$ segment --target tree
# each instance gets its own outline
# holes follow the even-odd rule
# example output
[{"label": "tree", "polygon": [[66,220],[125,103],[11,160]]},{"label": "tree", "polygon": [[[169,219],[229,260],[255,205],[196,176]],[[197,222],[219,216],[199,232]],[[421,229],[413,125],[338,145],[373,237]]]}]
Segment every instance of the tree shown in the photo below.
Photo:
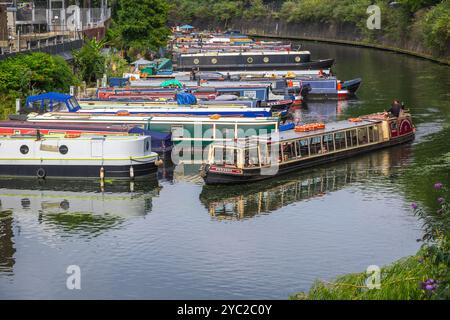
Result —
[{"label": "tree", "polygon": [[17,98],[25,99],[28,95],[44,92],[56,91],[61,92],[68,92],[70,86],[78,84],[77,78],[74,75],[70,67],[62,57],[49,55],[49,54],[37,52],[25,55],[21,55],[1,61],[0,66],[0,114],[5,117],[14,110],[14,100]]},{"label": "tree", "polygon": [[98,41],[94,38],[92,39],[87,39],[85,45],[78,51],[74,53],[74,64],[80,75],[82,79],[88,83],[96,82],[96,80],[102,77],[105,72],[105,57],[103,56],[101,51],[104,46],[106,42],[105,40]]},{"label": "tree", "polygon": [[136,1],[122,0],[118,0],[117,18],[116,25],[120,33],[126,48],[134,47],[134,48],[147,50],[149,49],[156,51],[161,47],[165,46],[170,32],[166,25],[168,16],[169,4],[164,0],[142,0]]}]

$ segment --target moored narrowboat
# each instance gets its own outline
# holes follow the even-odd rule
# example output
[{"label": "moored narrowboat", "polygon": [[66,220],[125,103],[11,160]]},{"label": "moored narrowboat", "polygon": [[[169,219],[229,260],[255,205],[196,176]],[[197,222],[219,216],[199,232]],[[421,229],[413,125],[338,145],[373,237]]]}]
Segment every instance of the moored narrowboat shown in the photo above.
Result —
[{"label": "moored narrowboat", "polygon": [[185,142],[197,143],[202,146],[206,146],[213,142],[217,142],[236,139],[257,134],[275,132],[279,130],[280,121],[279,117],[258,117],[254,118],[234,117],[222,117],[217,115],[197,117],[163,116],[159,117],[126,115],[95,115],[76,113],[69,113],[48,113],[40,115],[34,114],[28,114],[27,120],[37,123],[46,122],[44,123],[99,124],[108,124],[129,125],[138,126],[146,130],[172,134],[172,140],[174,143]]},{"label": "moored narrowboat", "polygon": [[60,134],[73,136],[76,135],[124,135],[138,135],[149,136],[151,140],[151,150],[163,156],[172,151],[173,144],[171,140],[171,134],[147,130],[132,125],[100,124],[64,123],[38,122],[15,120],[0,121],[0,136],[4,136],[31,135],[35,136],[39,134],[44,135]]},{"label": "moored narrowboat", "polygon": [[194,69],[199,70],[244,70],[267,69],[329,69],[333,64],[335,59],[328,59],[312,61],[310,51],[269,51],[265,52],[213,53],[180,54],[176,70],[183,71],[189,71]]},{"label": "moored narrowboat", "polygon": [[208,160],[208,164],[202,166],[201,172],[206,184],[233,184],[257,181],[280,175],[299,169],[313,166],[354,156],[358,154],[408,142],[414,139],[415,131],[410,114],[402,112],[399,117],[383,113],[326,124],[319,124],[299,126],[293,130],[251,139],[241,139],[235,142],[222,144],[214,144],[210,146]]},{"label": "moored narrowboat", "polygon": [[151,175],[157,171],[158,155],[151,151],[151,142],[150,137],[140,136],[86,136],[54,135],[42,136],[38,134],[37,136],[6,136],[0,137],[0,176],[17,177],[35,177],[40,179],[53,178],[74,178],[87,179],[91,178],[108,179],[131,179]]}]

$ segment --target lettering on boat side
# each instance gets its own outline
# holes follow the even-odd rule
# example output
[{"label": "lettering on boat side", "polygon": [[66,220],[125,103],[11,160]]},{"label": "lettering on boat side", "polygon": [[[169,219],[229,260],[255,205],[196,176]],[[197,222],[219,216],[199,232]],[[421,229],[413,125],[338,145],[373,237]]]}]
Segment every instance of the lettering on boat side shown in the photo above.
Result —
[{"label": "lettering on boat side", "polygon": [[185,303],[183,306],[179,306],[177,311],[177,315],[191,315],[202,316],[207,319],[211,314],[227,316],[240,315],[270,315],[272,305],[260,305],[256,304],[252,305],[244,304],[232,305],[224,304],[219,307],[221,308],[215,308],[207,306],[189,306]]},{"label": "lettering on boat side", "polygon": [[69,265],[66,270],[66,274],[70,274],[66,281],[66,286],[68,290],[81,290],[81,268],[77,265]]}]

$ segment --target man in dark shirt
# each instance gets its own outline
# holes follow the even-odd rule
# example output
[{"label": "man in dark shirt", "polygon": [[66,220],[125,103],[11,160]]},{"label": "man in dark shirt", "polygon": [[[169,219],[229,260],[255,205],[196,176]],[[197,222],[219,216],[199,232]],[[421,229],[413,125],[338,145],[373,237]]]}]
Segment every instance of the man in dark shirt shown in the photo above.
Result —
[{"label": "man in dark shirt", "polygon": [[392,104],[391,103],[391,108],[387,111],[390,112],[393,116],[398,117],[399,117],[400,112],[402,108],[402,104],[398,100],[394,100]]}]

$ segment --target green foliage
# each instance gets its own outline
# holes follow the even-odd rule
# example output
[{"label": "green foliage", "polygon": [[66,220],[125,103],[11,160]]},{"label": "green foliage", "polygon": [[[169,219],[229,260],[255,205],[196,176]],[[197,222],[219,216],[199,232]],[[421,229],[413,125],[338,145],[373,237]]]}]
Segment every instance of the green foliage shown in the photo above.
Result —
[{"label": "green foliage", "polygon": [[439,4],[429,10],[421,22],[421,25],[426,45],[429,47],[438,51],[438,53],[443,54],[448,53],[450,38],[450,0],[445,0]]},{"label": "green foliage", "polygon": [[105,72],[105,58],[102,54],[101,51],[105,44],[105,40],[98,41],[95,38],[91,39],[87,39],[84,46],[78,51],[74,52],[74,64],[82,80],[89,84],[96,82],[96,80],[101,78]]},{"label": "green foliage", "polygon": [[149,49],[156,51],[161,47],[165,46],[170,32],[166,25],[168,16],[169,4],[164,0],[143,0],[137,1],[119,0],[118,3],[116,26],[118,32],[121,36],[125,48],[132,47],[145,50]]},{"label": "green foliage", "polygon": [[0,62],[0,105],[1,115],[3,118],[15,110],[15,98],[25,99],[28,95],[37,93],[54,91],[63,92],[68,92],[71,85],[76,85],[78,82],[70,67],[62,57],[49,55],[45,53],[34,53],[26,55],[19,55],[15,57],[4,60]]},{"label": "green foliage", "polygon": [[380,289],[369,289],[366,284],[366,279],[370,276],[366,273],[358,273],[350,274],[338,277],[331,282],[320,281],[316,281],[313,285],[308,294],[300,293],[290,296],[290,300],[390,300],[413,300],[423,299],[427,297],[425,292],[421,288],[420,284],[428,279],[431,274],[431,267],[422,261],[422,257],[418,255],[400,260],[391,265],[381,268],[380,279]]},{"label": "green foliage", "polygon": [[441,0],[399,0],[398,2],[402,4],[402,6],[406,8],[409,12],[415,12],[423,8],[431,6],[438,4]]},{"label": "green foliage", "polygon": [[268,9],[264,4],[263,0],[250,0],[249,3],[249,8],[243,12],[243,17],[247,19],[259,19],[265,17],[268,13]]},{"label": "green foliage", "polygon": [[108,78],[113,77],[122,77],[124,73],[128,71],[129,67],[128,62],[118,53],[111,53],[106,56],[106,73]]}]

